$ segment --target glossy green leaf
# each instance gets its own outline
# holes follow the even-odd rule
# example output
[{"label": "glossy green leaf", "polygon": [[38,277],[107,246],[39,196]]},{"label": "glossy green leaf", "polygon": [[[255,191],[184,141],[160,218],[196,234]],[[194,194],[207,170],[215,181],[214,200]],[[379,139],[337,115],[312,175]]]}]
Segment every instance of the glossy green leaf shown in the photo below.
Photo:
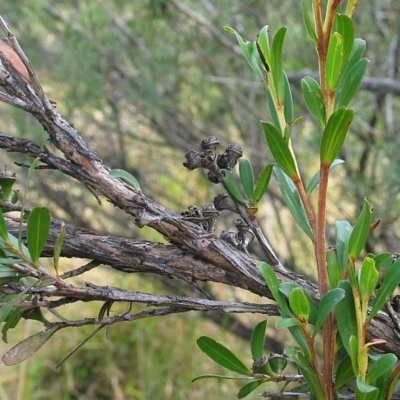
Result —
[{"label": "glossy green leaf", "polygon": [[224,25],[224,30],[231,33],[235,34],[237,40],[246,60],[253,71],[260,79],[265,79],[259,65],[259,58],[257,49],[256,44],[248,41],[244,41],[240,35],[236,31],[230,27]]},{"label": "glossy green leaf", "polygon": [[56,271],[57,275],[58,274],[58,270],[59,260],[66,235],[66,230],[64,225],[62,225],[60,231],[60,232],[55,241],[54,247],[53,258],[54,267]]},{"label": "glossy green leaf", "polygon": [[389,252],[383,252],[372,256],[375,262],[375,266],[378,271],[383,270],[387,270],[393,263],[393,255]]},{"label": "glossy green leaf", "polygon": [[312,239],[313,235],[311,227],[305,210],[297,190],[291,179],[277,166],[275,164],[273,171],[275,177],[279,185],[281,192],[286,204],[300,228],[305,232],[308,237]]},{"label": "glossy green leaf", "polygon": [[337,303],[336,308],[336,316],[338,327],[340,337],[345,348],[348,354],[350,355],[350,351],[349,342],[351,336],[358,337],[357,318],[356,320],[355,307],[353,293],[351,285],[348,281],[341,281],[337,287],[344,290],[345,294],[344,298]]},{"label": "glossy green leaf", "polygon": [[334,32],[331,37],[329,41],[328,50],[326,60],[326,83],[329,90],[335,90],[337,85],[340,74],[342,70],[343,60],[343,38],[338,32]]},{"label": "glossy green leaf", "polygon": [[115,169],[110,171],[109,176],[112,178],[118,178],[122,179],[132,186],[135,190],[141,191],[140,185],[136,178],[132,175],[126,171],[121,169]]},{"label": "glossy green leaf", "polygon": [[309,76],[305,76],[301,81],[302,94],[306,104],[310,112],[322,128],[325,127],[326,121],[326,112],[324,100],[320,85],[315,79]]},{"label": "glossy green leaf", "polygon": [[47,208],[43,207],[35,207],[29,214],[27,224],[27,245],[32,260],[35,264],[37,262],[46,244],[50,230],[50,226],[51,222],[50,212]]},{"label": "glossy green leaf", "polygon": [[287,316],[291,315],[291,312],[287,304],[286,300],[280,292],[279,288],[280,284],[278,280],[274,271],[271,266],[264,262],[258,262],[257,267],[261,272],[263,276],[267,286],[272,295],[272,296],[277,303],[280,308]]},{"label": "glossy green leaf", "polygon": [[319,304],[317,313],[317,317],[316,321],[314,325],[314,331],[313,336],[315,337],[324,322],[330,313],[333,312],[337,305],[343,298],[345,294],[344,290],[341,288],[336,288],[327,292],[322,298]]},{"label": "glossy green leaf", "polygon": [[352,335],[351,335],[349,339],[349,353],[351,360],[353,371],[356,375],[359,371],[359,361],[358,356],[359,358],[359,353],[358,340],[356,336]]},{"label": "glossy green leaf", "polygon": [[337,221],[335,225],[336,231],[336,251],[338,259],[342,274],[344,272],[347,266],[348,258],[349,251],[348,250],[350,236],[353,229],[351,225],[348,221],[343,220],[341,221]]},{"label": "glossy green leaf", "polygon": [[261,121],[262,127],[270,150],[273,156],[275,161],[285,172],[293,180],[298,178],[298,174],[295,162],[292,154],[287,143],[280,132],[271,124]]},{"label": "glossy green leaf", "polygon": [[25,339],[13,347],[5,353],[2,359],[3,363],[8,366],[15,365],[27,359],[40,349],[44,343],[48,341],[53,334],[60,329],[60,325],[53,325],[53,326],[41,332],[35,334]]},{"label": "glossy green leaf", "polygon": [[358,276],[358,284],[362,300],[366,302],[368,301],[370,297],[373,293],[378,282],[379,274],[375,267],[375,263],[373,259],[367,256],[364,260]]},{"label": "glossy green leaf", "polygon": [[282,53],[284,40],[287,29],[286,27],[281,27],[275,34],[272,44],[271,55],[271,62],[272,72],[275,89],[277,96],[277,100],[279,104],[284,104],[284,76],[282,58]]},{"label": "glossy green leaf", "polygon": [[332,288],[336,288],[339,282],[342,278],[342,273],[341,266],[340,266],[337,254],[336,249],[329,249],[327,252],[326,256],[327,262],[327,268],[330,286]]},{"label": "glossy green leaf", "polygon": [[[375,387],[364,382],[360,376],[357,376],[356,381],[356,386],[358,390],[362,393],[367,394],[376,394],[372,397],[367,397],[364,399],[377,399],[376,395],[378,394],[378,389]],[[359,398],[357,395],[357,399]]]},{"label": "glossy green leaf", "polygon": [[0,238],[4,240],[5,241],[7,241],[8,237],[8,232],[7,227],[2,210],[0,207]]},{"label": "glossy green leaf", "polygon": [[198,380],[214,378],[214,379],[233,380],[242,380],[240,381],[247,380],[252,380],[253,382],[253,378],[249,377],[237,376],[230,376],[214,374],[204,374],[196,377],[191,380],[192,383],[198,381]]},{"label": "glossy green leaf", "polygon": [[335,384],[335,388],[338,389],[345,385],[352,377],[353,379],[354,374],[350,357],[347,354],[340,362],[336,371]]},{"label": "glossy green leaf", "polygon": [[244,190],[246,194],[250,200],[253,196],[254,188],[254,173],[253,168],[250,161],[247,157],[241,157],[239,161],[239,173],[242,185]]},{"label": "glossy green leaf", "polygon": [[273,164],[267,164],[262,170],[258,176],[256,181],[253,195],[252,199],[252,203],[253,205],[257,205],[261,198],[267,190],[270,180],[273,168]]},{"label": "glossy green leaf", "polygon": [[313,21],[309,15],[309,14],[306,8],[305,3],[303,3],[303,18],[306,29],[308,34],[312,41],[316,44],[318,40],[315,30],[314,24]]},{"label": "glossy green leaf", "polygon": [[268,320],[263,320],[256,325],[252,333],[251,340],[251,351],[253,360],[256,360],[262,358],[264,354],[266,333],[267,321]]},{"label": "glossy green leaf", "polygon": [[292,122],[294,118],[293,103],[293,98],[291,89],[289,81],[287,76],[285,72],[283,70],[284,88],[284,114],[287,125],[289,127],[287,136],[286,134],[284,135],[286,140],[288,140],[290,136],[290,129]]},{"label": "glossy green leaf", "polygon": [[330,117],[324,130],[320,146],[320,154],[321,164],[330,166],[336,158],[343,144],[353,117],[353,112],[352,110],[341,107],[334,112]]},{"label": "glossy green leaf", "polygon": [[245,204],[247,203],[247,200],[244,198],[237,185],[233,175],[230,170],[223,170],[224,175],[223,182],[229,194],[232,198],[240,203]]},{"label": "glossy green leaf", "polygon": [[271,119],[274,127],[280,132],[281,132],[281,128],[279,119],[277,111],[275,105],[274,101],[269,90],[267,92],[267,100],[268,108],[270,112]]},{"label": "glossy green leaf", "polygon": [[343,39],[343,60],[347,60],[353,48],[354,38],[354,24],[351,18],[344,14],[338,14],[336,18],[337,30]]},{"label": "glossy green leaf", "polygon": [[[316,188],[319,183],[320,179],[320,171],[317,171],[311,179],[308,184],[306,190],[307,194],[311,194],[314,189]],[[339,165],[344,163],[344,160],[340,159],[335,159],[330,166],[330,170],[332,171],[333,169]]]},{"label": "glossy green leaf", "polygon": [[299,325],[299,321],[295,318],[291,317],[287,318],[282,318],[276,322],[275,327],[277,329],[284,329],[292,327],[295,327]]},{"label": "glossy green leaf", "polygon": [[310,311],[309,303],[306,295],[305,294],[303,289],[299,287],[295,287],[291,292],[289,298],[289,303],[292,310],[296,316],[307,321],[309,317]]},{"label": "glossy green leaf", "polygon": [[339,82],[336,95],[335,102],[336,107],[347,106],[353,98],[358,89],[365,74],[365,72],[370,62],[368,59],[364,58],[357,62],[347,74]]},{"label": "glossy green leaf", "polygon": [[354,260],[357,258],[365,246],[369,233],[372,220],[372,210],[369,203],[365,198],[363,207],[361,212],[349,238],[349,257]]},{"label": "glossy green leaf", "polygon": [[264,383],[263,380],[253,380],[240,388],[238,393],[237,396],[238,399],[241,399],[245,397],[255,390],[261,385]]},{"label": "glossy green leaf", "polygon": [[345,62],[342,73],[340,77],[340,81],[339,84],[345,84],[347,75],[348,75],[350,70],[362,59],[365,51],[366,46],[366,42],[362,39],[358,38],[356,38],[353,43],[353,47],[351,52],[349,56]]},{"label": "glossy green leaf", "polygon": [[374,362],[368,373],[366,380],[367,383],[373,383],[379,378],[383,375],[391,371],[397,362],[397,357],[393,354],[390,353],[386,354],[380,355],[378,359]]},{"label": "glossy green leaf", "polygon": [[205,353],[214,361],[223,367],[237,373],[245,375],[250,375],[251,373],[249,369],[227,348],[210,337],[202,336],[197,341],[199,348]]},{"label": "glossy green leaf", "polygon": [[398,259],[388,270],[384,277],[381,285],[380,286],[372,303],[372,308],[368,316],[368,320],[373,319],[377,313],[384,305],[389,296],[392,294],[400,282],[400,259]]},{"label": "glossy green leaf", "polygon": [[0,177],[0,202],[4,203],[6,202],[15,203],[12,201],[15,192],[12,188],[16,181],[15,175],[11,174],[8,175]]},{"label": "glossy green leaf", "polygon": [[264,58],[264,62],[263,63],[267,72],[270,70],[271,61],[270,48],[268,32],[268,24],[261,29],[257,38],[257,42],[260,50],[261,50],[262,54],[259,58],[263,57]]}]

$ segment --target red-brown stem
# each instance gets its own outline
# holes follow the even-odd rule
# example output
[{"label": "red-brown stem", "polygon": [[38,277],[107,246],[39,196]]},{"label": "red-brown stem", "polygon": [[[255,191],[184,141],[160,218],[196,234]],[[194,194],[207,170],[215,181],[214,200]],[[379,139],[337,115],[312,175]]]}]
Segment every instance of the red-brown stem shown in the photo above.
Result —
[{"label": "red-brown stem", "polygon": [[292,180],[295,185],[297,189],[305,209],[309,221],[313,232],[315,232],[315,216],[308,196],[305,190],[304,185],[300,177],[298,179]]}]

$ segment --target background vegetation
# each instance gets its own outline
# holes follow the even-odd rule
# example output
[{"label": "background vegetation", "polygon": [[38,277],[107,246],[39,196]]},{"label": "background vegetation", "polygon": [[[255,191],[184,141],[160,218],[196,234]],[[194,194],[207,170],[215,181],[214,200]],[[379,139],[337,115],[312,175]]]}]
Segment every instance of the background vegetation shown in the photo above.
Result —
[{"label": "background vegetation", "polygon": [[[257,170],[257,160],[265,159],[258,146],[264,139],[259,123],[266,116],[266,101],[261,82],[256,81],[241,56],[234,37],[221,30],[223,25],[231,26],[252,41],[262,25],[288,26],[284,59],[290,80],[299,86],[293,95],[301,100],[300,80],[315,62],[315,54],[303,51],[306,38],[301,19],[301,2],[220,0],[216,6],[211,1],[143,0],[134,2],[108,1],[4,1],[0,9],[36,68],[47,93],[67,119],[71,120],[108,166],[128,170],[138,178],[145,193],[167,207],[180,212],[192,204],[201,205],[212,200],[216,190],[198,173],[188,174],[182,166],[183,154],[197,146],[203,136],[217,135],[222,143],[241,143]],[[109,330],[110,340],[101,334],[57,371],[53,367],[70,348],[89,333],[83,329],[64,338],[60,335],[31,360],[17,368],[0,367],[0,399],[29,399],[107,399],[188,398],[233,398],[238,387],[210,382],[189,385],[190,379],[199,372],[211,372],[215,366],[206,366],[206,359],[194,346],[195,339],[204,332],[227,342],[221,330],[197,317],[189,315],[116,326]],[[400,85],[398,81],[400,18],[400,6],[396,0],[378,2],[364,0],[357,10],[357,35],[367,39],[367,56],[371,61],[366,80],[353,108],[361,110],[352,126],[353,135],[349,136],[351,154],[342,154],[347,163],[335,170],[329,214],[353,221],[358,211],[353,199],[361,201],[366,194],[383,222],[368,244],[370,251],[386,250],[394,252],[398,250],[398,236],[399,138],[397,134]],[[54,172],[49,180],[41,180],[39,174],[28,199],[30,205],[45,200],[53,215],[84,228],[135,238],[148,234],[147,238],[162,240],[153,233],[140,231],[119,211],[105,204],[101,208],[82,186]],[[260,212],[264,227],[284,264],[295,271],[307,274],[308,245],[288,218],[277,188],[271,187]],[[32,123],[31,117],[10,107],[1,105],[0,131],[31,137],[45,145],[47,138],[40,126]],[[302,135],[304,146],[296,150],[305,165],[311,149],[316,149],[319,141],[312,123],[305,114],[305,123],[296,125],[293,135]],[[135,277],[131,288],[159,287],[163,282]],[[230,289],[219,287],[211,290],[223,298],[241,296]],[[2,159],[0,163],[18,173],[21,189],[23,177],[9,159]],[[232,220],[219,224],[219,230],[232,226]],[[303,172],[310,177],[318,167],[308,164],[311,170]],[[231,346],[241,349],[242,343],[235,337]],[[112,278],[105,272],[100,278],[109,284]],[[352,186],[338,185],[349,177]],[[250,318],[240,321],[251,326],[254,322]],[[295,110],[295,115],[304,115],[304,108]],[[17,333],[10,340],[11,344],[18,341]],[[260,250],[255,246],[250,250],[256,254]]]}]

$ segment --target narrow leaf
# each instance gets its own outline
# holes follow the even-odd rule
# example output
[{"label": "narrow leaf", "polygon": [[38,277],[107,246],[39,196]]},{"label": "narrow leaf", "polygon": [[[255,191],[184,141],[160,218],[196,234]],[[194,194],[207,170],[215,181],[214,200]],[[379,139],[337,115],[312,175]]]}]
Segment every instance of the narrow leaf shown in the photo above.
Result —
[{"label": "narrow leaf", "polygon": [[335,288],[326,293],[322,298],[320,302],[318,307],[317,318],[315,323],[313,336],[315,337],[324,322],[328,316],[335,308],[339,302],[344,298],[345,292],[342,288]]},{"label": "narrow leaf", "polygon": [[285,36],[287,29],[286,27],[282,27],[278,29],[275,35],[272,43],[271,58],[271,62],[273,79],[276,92],[277,96],[277,100],[279,104],[283,104],[284,100],[284,77],[282,60],[282,56],[283,44]]},{"label": "narrow leaf", "polygon": [[53,259],[54,267],[56,271],[57,275],[58,273],[58,269],[59,259],[66,235],[66,230],[64,225],[62,225],[60,231],[60,232],[55,241],[54,248]]},{"label": "narrow leaf", "polygon": [[313,239],[313,233],[305,210],[299,195],[297,189],[290,178],[279,167],[275,165],[273,169],[274,175],[279,185],[281,192],[286,204],[300,228],[304,231],[309,238]]},{"label": "narrow leaf", "polygon": [[299,325],[299,321],[295,318],[292,317],[288,318],[283,318],[277,321],[277,322],[275,325],[276,329],[282,329],[286,328],[295,327]]},{"label": "narrow leaf", "polygon": [[50,213],[48,209],[44,207],[35,207],[29,214],[27,224],[27,245],[32,260],[35,264],[37,262],[46,244],[50,230],[50,221],[51,223]]},{"label": "narrow leaf", "polygon": [[335,388],[338,389],[345,385],[354,375],[350,357],[347,354],[340,362],[336,372],[335,384]]},{"label": "narrow leaf", "polygon": [[271,124],[261,121],[262,127],[270,150],[273,156],[275,161],[285,172],[290,178],[294,180],[298,178],[298,174],[295,162],[292,154],[287,143],[280,132]]},{"label": "narrow leaf", "polygon": [[358,282],[359,290],[361,295],[361,299],[365,302],[367,302],[374,291],[379,279],[379,274],[375,267],[375,263],[373,259],[367,256],[364,260],[358,276]]},{"label": "narrow leaf", "polygon": [[344,106],[345,107],[349,104],[352,99],[357,91],[365,74],[365,72],[370,62],[368,59],[365,58],[358,61],[340,80],[338,84],[335,101],[335,106],[338,107]]},{"label": "narrow leaf", "polygon": [[349,348],[350,352],[349,353],[351,360],[354,374],[357,374],[359,371],[359,355],[358,340],[356,336],[352,335],[351,335],[349,339]]},{"label": "narrow leaf", "polygon": [[347,281],[343,281],[339,283],[338,287],[344,289],[345,295],[343,299],[339,301],[336,307],[336,316],[339,332],[340,337],[345,348],[348,354],[351,356],[350,352],[349,341],[351,336],[358,337],[357,318],[356,320],[355,307],[353,293],[350,283]]},{"label": "narrow leaf", "polygon": [[50,339],[53,334],[61,328],[57,325],[53,325],[53,326],[41,332],[39,332],[27,338],[13,347],[5,353],[2,359],[4,364],[8,366],[15,365],[27,359],[40,349],[45,342]]},{"label": "narrow leaf", "polygon": [[[307,186],[306,190],[307,194],[311,194],[314,189],[316,188],[319,183],[320,179],[320,171],[317,171],[313,177],[312,177]],[[344,163],[344,160],[340,159],[335,159],[330,166],[330,169],[331,171],[337,166]]]},{"label": "narrow leaf", "polygon": [[250,377],[246,377],[240,376],[239,377],[235,376],[230,376],[214,374],[203,374],[192,379],[191,382],[192,383],[202,379],[207,379],[212,378],[216,379],[233,380],[245,380],[243,379],[250,380],[254,380]]},{"label": "narrow leaf", "polygon": [[354,24],[351,18],[344,14],[339,14],[336,18],[337,26],[337,30],[341,36],[343,40],[343,60],[347,60],[353,48],[354,38]]},{"label": "narrow leaf", "polygon": [[234,372],[245,375],[251,375],[250,371],[231,351],[221,344],[217,342],[213,339],[205,336],[201,336],[197,341],[199,348],[205,353],[214,361],[223,367],[228,369]]},{"label": "narrow leaf", "polygon": [[266,336],[265,336],[267,324],[267,320],[266,320],[259,322],[255,327],[252,333],[251,340],[251,351],[253,360],[256,360],[262,358],[264,354],[265,342],[265,340]]},{"label": "narrow leaf", "polygon": [[292,124],[293,118],[294,120],[293,105],[293,98],[291,89],[289,81],[287,76],[285,72],[283,70],[284,88],[284,114],[286,123],[289,128],[288,130],[288,134],[284,135],[286,140],[288,140],[290,136],[290,128]]},{"label": "narrow leaf", "polygon": [[323,96],[322,91],[318,82],[314,78],[307,76],[301,80],[302,95],[310,112],[322,128],[324,128],[326,123],[326,112],[324,100]]},{"label": "narrow leaf", "polygon": [[312,41],[316,44],[318,39],[316,34],[313,22],[305,6],[305,3],[303,3],[303,17],[304,23],[306,27],[307,32]]},{"label": "narrow leaf", "polygon": [[303,289],[299,287],[295,287],[291,292],[289,298],[289,303],[291,308],[295,315],[301,319],[308,321],[310,310],[309,303],[306,295],[305,294]]},{"label": "narrow leaf", "polygon": [[255,380],[248,383],[240,388],[238,393],[237,396],[238,399],[241,399],[245,397],[255,390],[256,389],[262,384],[264,383],[263,380]]},{"label": "narrow leaf", "polygon": [[250,200],[253,196],[254,188],[254,171],[249,159],[245,157],[241,157],[239,161],[239,173],[243,188],[246,194]]},{"label": "narrow leaf", "polygon": [[373,383],[379,378],[383,375],[392,370],[397,361],[397,357],[393,354],[390,353],[386,354],[380,355],[378,359],[374,362],[368,373],[366,381],[368,383]]},{"label": "narrow leaf", "polygon": [[240,203],[246,204],[248,202],[247,201],[243,196],[238,187],[235,181],[233,174],[228,170],[223,170],[224,174],[223,182],[230,195],[232,198]]},{"label": "narrow leaf", "polygon": [[338,32],[334,32],[329,41],[328,50],[326,60],[326,81],[328,89],[335,90],[338,82],[339,76],[341,72],[343,63],[343,38]]},{"label": "narrow leaf", "polygon": [[253,195],[252,199],[252,203],[253,205],[257,205],[263,195],[266,191],[268,187],[270,180],[273,168],[273,164],[267,164],[262,170],[258,176],[256,181]]},{"label": "narrow leaf", "polygon": [[327,252],[326,256],[327,264],[327,268],[330,286],[332,288],[336,288],[340,280],[342,280],[342,271],[339,262],[336,249],[329,249]]},{"label": "narrow leaf", "polygon": [[[357,389],[362,393],[366,394],[370,394],[375,393],[377,396],[378,392],[378,389],[375,387],[364,382],[360,376],[357,376],[356,383]],[[368,399],[376,399],[377,397],[375,396],[373,397],[368,397]]]},{"label": "narrow leaf", "polygon": [[348,221],[343,220],[336,222],[336,250],[340,267],[343,274],[347,266],[348,258],[348,248],[350,236],[353,228]]},{"label": "narrow leaf", "polygon": [[379,289],[376,294],[376,296],[372,304],[372,308],[368,316],[368,320],[373,319],[378,312],[384,305],[387,299],[394,291],[400,282],[400,259],[398,259],[388,270],[384,277]]},{"label": "narrow leaf", "polygon": [[135,189],[139,191],[141,191],[140,185],[136,178],[132,175],[126,171],[121,169],[115,169],[110,171],[109,176],[112,178],[119,178],[124,180],[128,183]]},{"label": "narrow leaf", "polygon": [[338,154],[344,142],[350,124],[353,118],[353,112],[352,110],[341,107],[334,112],[330,117],[325,128],[320,145],[320,154],[321,164],[329,165],[330,166]]},{"label": "narrow leaf", "polygon": [[270,70],[271,59],[270,50],[268,31],[268,24],[261,29],[257,38],[257,42],[259,50],[259,54],[261,50],[262,55],[259,57],[264,59],[264,60],[263,64],[267,72]]},{"label": "narrow leaf", "polygon": [[372,210],[369,203],[365,198],[363,207],[361,212],[349,238],[349,257],[354,260],[358,257],[362,250],[365,246],[369,233],[370,226],[372,221]]},{"label": "narrow leaf", "polygon": [[5,241],[7,241],[8,237],[7,225],[6,224],[3,213],[1,207],[0,209],[0,238],[4,240]]}]

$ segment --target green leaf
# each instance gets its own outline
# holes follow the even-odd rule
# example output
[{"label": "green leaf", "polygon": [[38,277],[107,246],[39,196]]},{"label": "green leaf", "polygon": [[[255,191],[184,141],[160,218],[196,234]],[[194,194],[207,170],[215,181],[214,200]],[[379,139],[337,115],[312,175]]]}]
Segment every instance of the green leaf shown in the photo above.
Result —
[{"label": "green leaf", "polygon": [[391,371],[397,362],[397,358],[394,354],[388,353],[387,354],[381,355],[379,357],[373,364],[368,373],[366,380],[367,383],[373,383],[379,378],[386,373]]},{"label": "green leaf", "polygon": [[247,200],[244,198],[237,185],[233,175],[230,170],[223,170],[224,175],[223,182],[231,197],[238,202],[243,204],[247,204]]},{"label": "green leaf", "polygon": [[50,213],[48,209],[44,207],[35,207],[29,214],[27,224],[27,245],[32,260],[35,264],[37,262],[46,244],[50,230],[50,224],[51,222]]},{"label": "green leaf", "polygon": [[253,196],[254,188],[254,171],[249,159],[245,157],[241,157],[239,161],[239,173],[243,188],[246,194],[250,200]]},{"label": "green leaf", "polygon": [[282,169],[275,165],[273,168],[273,172],[276,179],[279,185],[281,192],[286,204],[300,228],[305,232],[307,236],[311,239],[313,238],[313,233],[305,210],[299,195],[297,189],[290,178],[282,171]]},{"label": "green leaf", "polygon": [[275,327],[277,329],[284,329],[292,327],[295,327],[299,325],[299,321],[295,318],[291,317],[287,318],[282,318],[276,322]]},{"label": "green leaf", "polygon": [[358,374],[359,370],[359,355],[358,340],[356,336],[352,335],[351,335],[349,339],[349,353],[351,360],[354,374]]},{"label": "green leaf", "polygon": [[339,302],[344,298],[345,292],[342,288],[336,288],[327,292],[322,298],[319,304],[317,313],[317,317],[316,321],[314,325],[314,329],[313,338],[317,334],[321,327],[324,322],[328,316],[335,308]]},{"label": "green leaf", "polygon": [[323,96],[322,91],[318,82],[314,78],[307,76],[301,80],[302,95],[310,112],[317,121],[322,128],[324,128],[326,123],[326,112],[324,100]]},{"label": "green leaf", "polygon": [[281,128],[279,119],[277,111],[275,107],[275,104],[273,99],[269,90],[267,92],[267,100],[268,108],[270,112],[271,119],[273,123],[273,126],[280,132],[281,132]]},{"label": "green leaf", "polygon": [[299,287],[295,287],[291,292],[289,298],[289,303],[291,308],[295,315],[301,319],[308,321],[310,310],[309,303],[306,295],[305,294],[303,289]]},{"label": "green leaf", "polygon": [[121,169],[114,169],[109,172],[109,176],[112,178],[119,178],[124,180],[129,184],[135,189],[141,192],[141,188],[139,183],[135,177],[126,171]]},{"label": "green leaf", "polygon": [[266,191],[268,187],[270,180],[273,168],[273,164],[267,164],[262,170],[258,176],[256,181],[253,195],[252,199],[252,203],[253,205],[257,205],[263,195]]},{"label": "green leaf", "polygon": [[274,271],[271,266],[264,262],[258,262],[257,267],[261,272],[263,276],[267,286],[271,293],[273,298],[278,304],[278,305],[285,315],[286,314],[288,316],[292,314],[285,299],[280,292],[279,288],[280,284],[278,280]]},{"label": "green leaf", "polygon": [[344,14],[339,14],[336,16],[337,30],[343,39],[343,60],[347,60],[353,48],[354,38],[354,24],[351,18]]},{"label": "green leaf", "polygon": [[270,150],[273,156],[275,161],[285,172],[292,180],[298,179],[298,174],[295,162],[292,154],[287,143],[280,132],[273,125],[263,121],[261,121],[262,127]]},{"label": "green leaf", "polygon": [[241,399],[245,397],[255,390],[256,389],[262,384],[264,383],[263,380],[255,380],[248,383],[240,388],[238,394],[237,393],[237,398]]},{"label": "green leaf", "polygon": [[342,78],[340,78],[337,89],[335,101],[335,106],[338,107],[344,106],[345,107],[349,104],[352,99],[357,91],[365,74],[365,72],[370,62],[368,59],[365,58],[358,61]]},{"label": "green leaf", "polygon": [[8,238],[8,232],[7,227],[2,210],[0,207],[0,238],[7,242]]},{"label": "green leaf", "polygon": [[16,179],[15,174],[9,173],[8,175],[6,170],[4,172],[0,178],[0,188],[1,186],[0,195],[0,202],[4,203],[8,202],[13,203],[13,199],[15,191],[12,188],[15,183]]},{"label": "green leaf", "polygon": [[214,361],[223,367],[237,373],[245,375],[250,375],[251,373],[249,369],[227,348],[210,337],[202,336],[197,341],[199,348],[205,353]]},{"label": "green leaf", "polygon": [[211,378],[215,379],[234,380],[250,380],[250,378],[253,382],[253,378],[249,377],[245,377],[241,376],[237,377],[238,376],[230,376],[214,374],[204,374],[196,377],[191,380],[191,383],[193,383],[199,380],[203,379],[207,379]]},{"label": "green leaf", "polygon": [[303,18],[306,29],[309,36],[314,43],[315,44],[316,44],[318,40],[315,30],[313,22],[306,8],[305,3],[303,3]]},{"label": "green leaf", "polygon": [[264,63],[267,73],[270,69],[271,60],[270,49],[268,31],[268,25],[265,25],[260,31],[257,38],[257,43],[262,54],[262,57],[260,54],[260,58],[263,57],[264,59]]},{"label": "green leaf", "polygon": [[367,256],[364,260],[361,268],[358,275],[358,283],[359,289],[361,296],[362,301],[367,302],[374,291],[379,279],[379,274],[375,267],[375,263],[373,259]]},{"label": "green leaf", "polygon": [[[283,70],[284,88],[284,114],[287,125],[290,128],[292,122],[294,117],[293,110],[293,98],[289,81],[287,76],[285,72]],[[290,135],[290,130],[289,128],[287,136],[285,133],[285,139],[288,140]]]},{"label": "green leaf", "polygon": [[369,203],[365,198],[363,207],[361,212],[349,238],[349,257],[354,260],[358,257],[362,250],[365,246],[367,239],[369,235],[370,227],[372,220],[372,210]]},{"label": "green leaf", "polygon": [[338,82],[339,76],[341,72],[343,63],[343,51],[344,53],[343,44],[343,38],[338,32],[334,32],[331,37],[329,41],[328,50],[326,60],[326,83],[329,90],[335,90]]},{"label": "green leaf", "polygon": [[2,304],[0,308],[0,324],[4,322],[8,317],[13,310],[16,304],[25,296],[28,289],[27,289],[23,291],[22,292],[15,295],[6,295],[1,297],[1,302]]},{"label": "green leaf", "polygon": [[259,58],[257,49],[256,44],[248,41],[245,42],[239,34],[235,30],[230,27],[224,26],[224,30],[231,33],[235,34],[235,35],[244,55],[246,60],[253,71],[259,78],[264,79],[264,77],[259,65]]},{"label": "green leaf", "polygon": [[352,110],[341,107],[334,112],[330,117],[324,130],[320,146],[320,154],[321,164],[327,165],[331,165],[337,156],[344,142],[350,124],[353,118],[353,112]]},{"label": "green leaf", "polygon": [[271,60],[272,74],[275,88],[277,96],[277,100],[278,104],[284,104],[284,77],[282,61],[282,54],[283,44],[285,36],[287,29],[286,27],[282,27],[278,29],[275,35],[272,43],[271,56]]},{"label": "green leaf", "polygon": [[378,312],[384,305],[387,299],[394,291],[400,282],[400,259],[398,259],[388,270],[383,279],[383,281],[376,293],[376,296],[372,303],[372,308],[368,316],[368,320],[373,319]]},{"label": "green leaf", "polygon": [[355,307],[353,293],[351,285],[348,281],[341,281],[337,287],[344,289],[345,295],[343,299],[339,301],[336,307],[336,316],[338,327],[340,337],[345,348],[348,354],[350,355],[350,351],[349,342],[351,336],[358,337],[357,318],[356,320]]},{"label": "green leaf", "polygon": [[345,62],[342,73],[340,77],[340,81],[338,87],[339,90],[339,85],[344,84],[345,84],[345,80],[350,71],[363,57],[365,50],[366,46],[366,42],[362,39],[358,38],[356,38],[353,43],[353,47],[349,57],[348,58]]},{"label": "green leaf", "polygon": [[60,231],[60,232],[55,241],[54,248],[53,259],[54,267],[56,271],[57,275],[58,273],[58,269],[59,259],[66,235],[66,230],[64,225],[62,225]]},{"label": "green leaf", "polygon": [[[364,382],[360,376],[357,376],[356,383],[357,389],[362,393],[368,394],[373,393],[378,394],[378,389],[375,387]],[[377,397],[373,396],[375,397],[367,397],[367,399],[376,399]]]},{"label": "green leaf", "polygon": [[[308,184],[306,190],[307,194],[311,194],[314,189],[316,188],[319,183],[320,179],[320,171],[317,171],[311,179]],[[337,166],[344,163],[344,160],[340,159],[335,159],[330,166],[330,168],[329,168],[331,171]]]},{"label": "green leaf", "polygon": [[336,250],[341,271],[343,273],[347,267],[348,257],[349,251],[348,253],[349,240],[353,229],[348,221],[343,220],[341,221],[337,221],[335,226],[336,228]]},{"label": "green leaf", "polygon": [[326,254],[327,266],[328,275],[329,279],[330,287],[332,288],[336,288],[339,282],[342,278],[342,273],[341,266],[340,266],[337,254],[336,249],[329,249]]},{"label": "green leaf", "polygon": [[340,362],[337,369],[336,373],[335,382],[335,388],[338,389],[345,385],[354,375],[354,374],[350,357],[347,354]]},{"label": "green leaf", "polygon": [[15,365],[27,359],[40,349],[45,342],[50,339],[53,334],[60,329],[60,325],[53,325],[53,326],[41,332],[39,332],[25,339],[13,347],[5,353],[2,359],[3,363],[8,366]]},{"label": "green leaf", "polygon": [[251,340],[251,351],[253,360],[256,360],[262,358],[264,354],[265,342],[265,340],[266,336],[265,336],[267,324],[267,320],[266,320],[259,322],[255,327],[252,333]]}]

